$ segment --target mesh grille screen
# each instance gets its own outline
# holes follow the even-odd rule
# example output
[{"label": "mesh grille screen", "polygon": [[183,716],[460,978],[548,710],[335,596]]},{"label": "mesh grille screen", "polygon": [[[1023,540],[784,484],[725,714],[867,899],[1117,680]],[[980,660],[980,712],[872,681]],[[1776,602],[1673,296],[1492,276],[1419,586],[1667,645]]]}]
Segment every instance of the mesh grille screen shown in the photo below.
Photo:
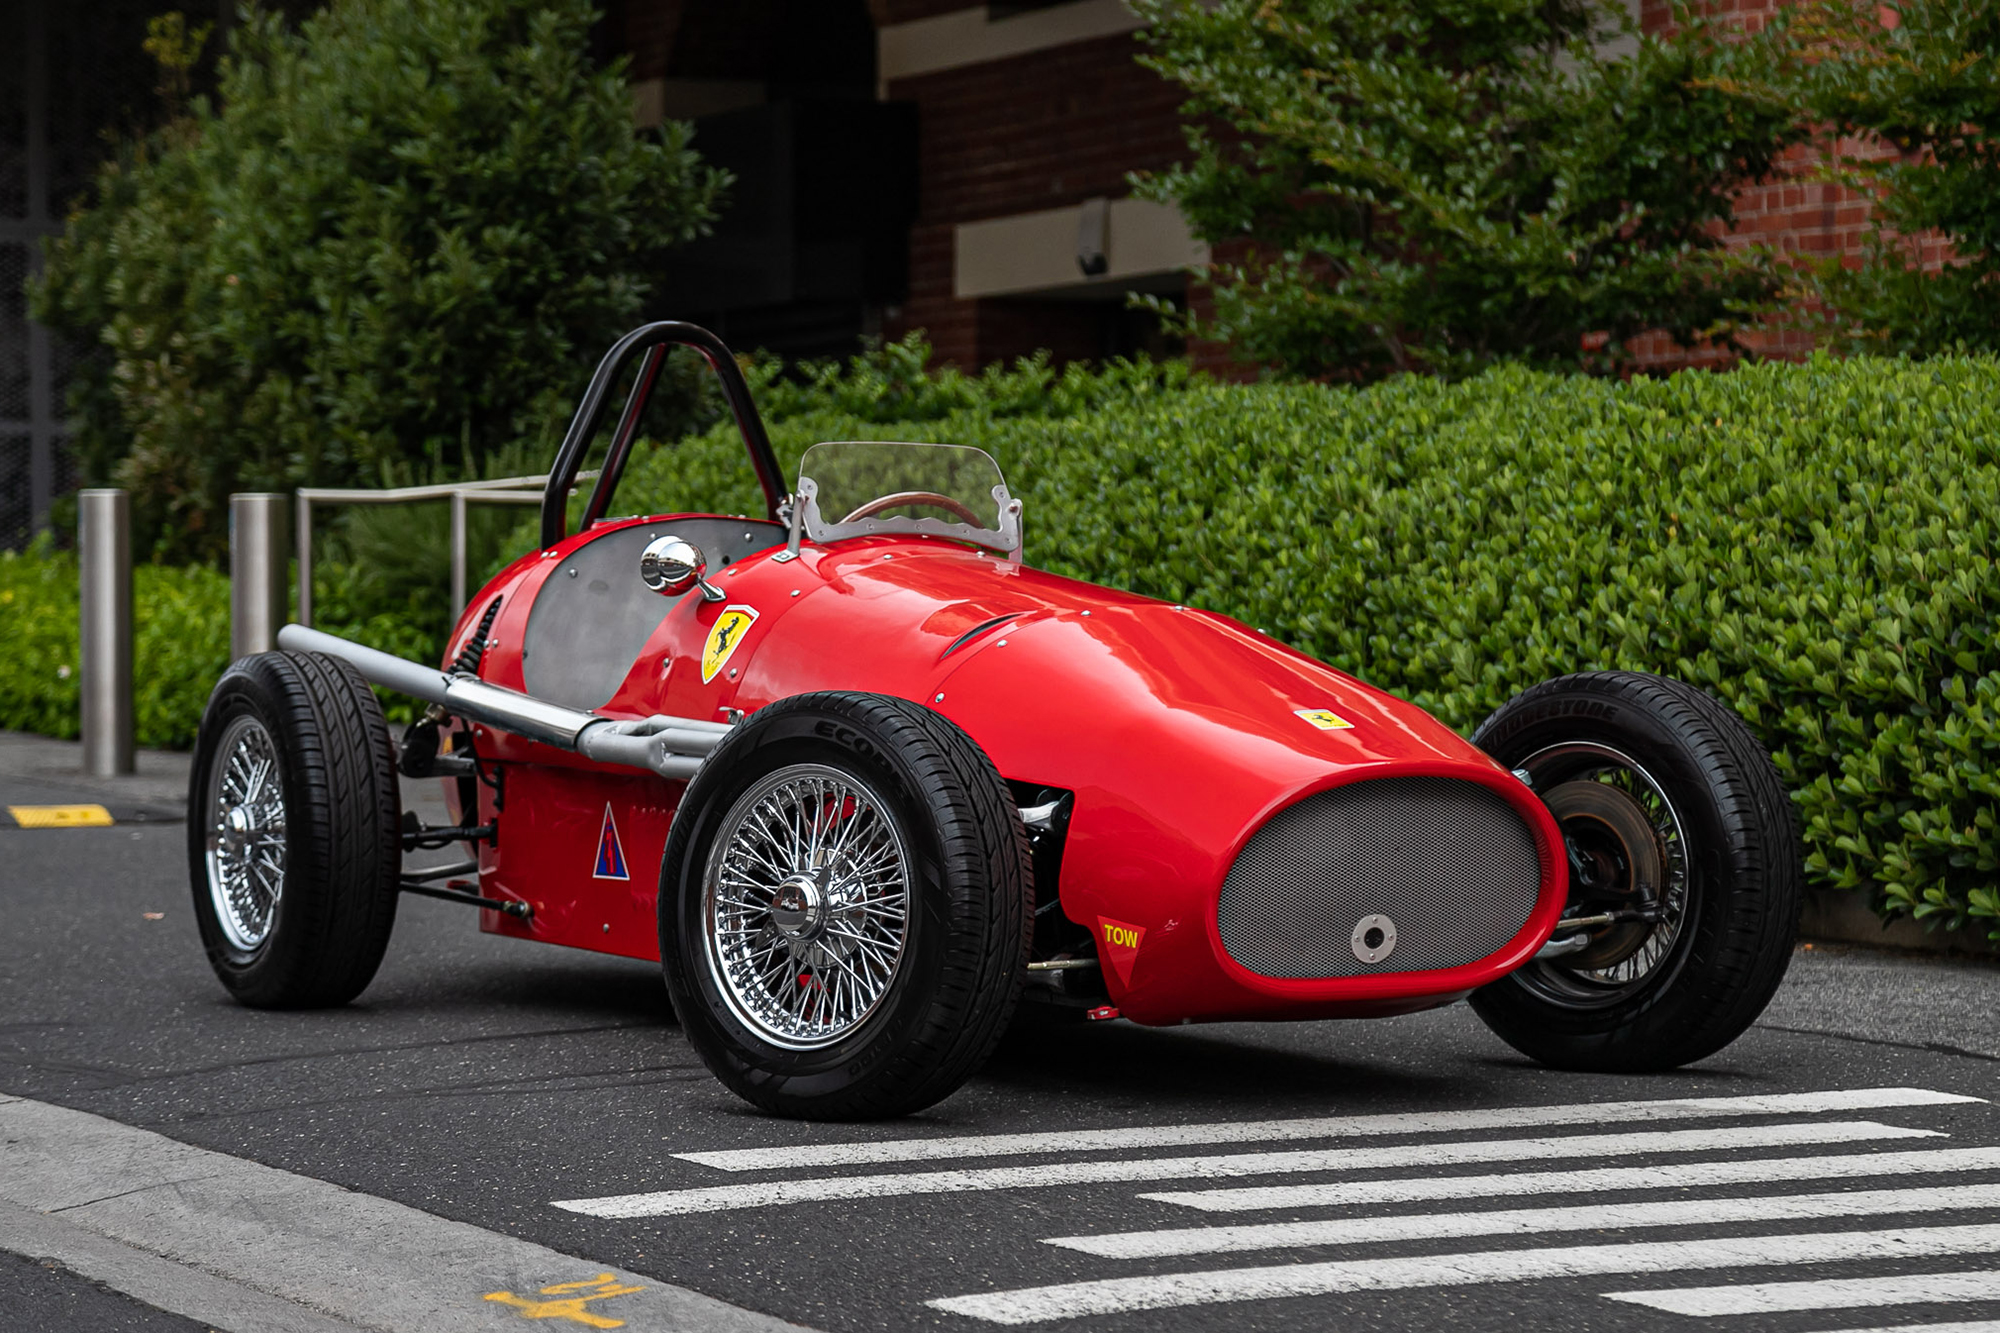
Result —
[{"label": "mesh grille screen", "polygon": [[[1256,973],[1279,978],[1316,978],[1443,969],[1477,961],[1499,949],[1521,929],[1537,903],[1541,869],[1529,826],[1499,795],[1475,783],[1447,778],[1394,778],[1360,782],[1309,797],[1280,812],[1252,837],[1224,880],[1217,909],[1221,940],[1232,957]],[[1396,924],[1396,947],[1374,965],[1361,962],[1352,949],[1352,932],[1362,916],[1384,914]]]}]

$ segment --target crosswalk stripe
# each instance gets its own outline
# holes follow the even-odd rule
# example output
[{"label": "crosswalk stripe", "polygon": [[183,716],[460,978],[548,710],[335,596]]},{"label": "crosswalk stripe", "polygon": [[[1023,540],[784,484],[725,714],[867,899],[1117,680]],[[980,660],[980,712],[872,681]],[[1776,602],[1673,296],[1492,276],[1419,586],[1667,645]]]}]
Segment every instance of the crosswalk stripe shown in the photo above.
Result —
[{"label": "crosswalk stripe", "polygon": [[1397,1203],[1444,1199],[1679,1188],[2000,1169],[2000,1148],[1971,1148],[1673,1163],[1667,1165],[1337,1182],[1306,1185],[1144,1193],[1141,1198],[1213,1212],[1244,1212],[1307,1207]]},{"label": "crosswalk stripe", "polygon": [[2000,1271],[1979,1271],[1797,1281],[1667,1290],[1603,1293],[1610,1299],[1679,1314],[1702,1317],[1922,1303],[1947,1303],[2000,1299]]},{"label": "crosswalk stripe", "polygon": [[1510,1107],[1448,1111],[972,1136],[677,1153],[679,1159],[728,1171],[810,1168],[1044,1153],[1142,1149],[1212,1144],[1433,1133],[1604,1123],[1623,1119],[1670,1120],[1739,1116],[1813,1114],[1979,1102],[1984,1099],[1923,1089],[1895,1087],[1807,1093]]},{"label": "crosswalk stripe", "polygon": [[1942,1137],[1938,1132],[1869,1122],[1836,1121],[1674,1131],[1632,1131],[1623,1133],[1240,1154],[1079,1162],[927,1172],[809,1178],[555,1201],[553,1207],[604,1218],[636,1218],[834,1200],[1171,1179],[1239,1177],[1283,1173],[1423,1167],[1484,1162],[1726,1150],[1806,1144]]},{"label": "crosswalk stripe", "polygon": [[1596,1204],[1583,1206],[1337,1219],[1274,1224],[1159,1230],[1051,1238],[1044,1243],[1109,1258],[1132,1259],[1298,1247],[1587,1230],[1698,1225],[1928,1212],[2000,1206],[2000,1183],[1939,1188],[1920,1188],[1740,1198],[1715,1198]]},{"label": "crosswalk stripe", "polygon": [[936,1299],[925,1303],[939,1310],[1003,1324],[1021,1324],[1154,1309],[1366,1291],[1395,1290],[1606,1275],[1894,1259],[1982,1252],[2000,1245],[2000,1223],[1945,1227],[1881,1229],[1538,1249],[1521,1249],[1282,1265],[1085,1281]]},{"label": "crosswalk stripe", "polygon": [[1902,1323],[1878,1329],[1826,1329],[1826,1333],[2000,1333],[2000,1319],[1961,1319],[1952,1323]]}]

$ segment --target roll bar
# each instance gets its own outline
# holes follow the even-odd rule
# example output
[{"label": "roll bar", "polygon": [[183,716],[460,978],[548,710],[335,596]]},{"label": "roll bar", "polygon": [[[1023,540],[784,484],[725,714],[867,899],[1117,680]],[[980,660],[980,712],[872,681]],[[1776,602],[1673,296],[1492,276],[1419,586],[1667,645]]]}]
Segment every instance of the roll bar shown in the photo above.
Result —
[{"label": "roll bar", "polygon": [[633,357],[644,357],[581,522],[586,528],[603,517],[620,478],[669,346],[686,346],[699,352],[719,381],[766,498],[770,518],[778,521],[787,490],[778,460],[733,354],[717,335],[697,325],[679,321],[661,321],[642,326],[621,338],[600,361],[566,434],[547,479],[541,507],[541,548],[554,547],[566,534],[567,499],[586,450],[604,414],[614,384]]}]

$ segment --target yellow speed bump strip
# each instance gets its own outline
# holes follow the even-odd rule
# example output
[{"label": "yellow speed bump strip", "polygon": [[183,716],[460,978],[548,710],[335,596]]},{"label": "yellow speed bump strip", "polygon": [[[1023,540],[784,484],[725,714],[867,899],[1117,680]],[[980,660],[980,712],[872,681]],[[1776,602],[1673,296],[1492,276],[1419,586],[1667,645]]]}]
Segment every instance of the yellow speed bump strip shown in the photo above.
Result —
[{"label": "yellow speed bump strip", "polygon": [[72,804],[68,805],[11,805],[6,808],[20,828],[33,829],[112,826],[115,822],[109,811],[101,804]]}]

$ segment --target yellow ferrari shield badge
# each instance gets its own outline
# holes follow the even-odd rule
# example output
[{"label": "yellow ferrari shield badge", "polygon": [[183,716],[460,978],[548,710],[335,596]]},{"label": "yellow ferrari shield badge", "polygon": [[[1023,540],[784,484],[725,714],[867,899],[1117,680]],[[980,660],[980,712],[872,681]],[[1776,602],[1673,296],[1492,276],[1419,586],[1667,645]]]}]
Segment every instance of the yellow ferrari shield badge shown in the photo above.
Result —
[{"label": "yellow ferrari shield badge", "polygon": [[704,649],[702,664],[702,679],[704,683],[711,682],[727,663],[759,614],[754,608],[739,604],[733,604],[724,608],[711,628]]},{"label": "yellow ferrari shield badge", "polygon": [[1339,715],[1327,709],[1296,709],[1295,714],[1311,725],[1322,730],[1350,729],[1353,724]]}]

